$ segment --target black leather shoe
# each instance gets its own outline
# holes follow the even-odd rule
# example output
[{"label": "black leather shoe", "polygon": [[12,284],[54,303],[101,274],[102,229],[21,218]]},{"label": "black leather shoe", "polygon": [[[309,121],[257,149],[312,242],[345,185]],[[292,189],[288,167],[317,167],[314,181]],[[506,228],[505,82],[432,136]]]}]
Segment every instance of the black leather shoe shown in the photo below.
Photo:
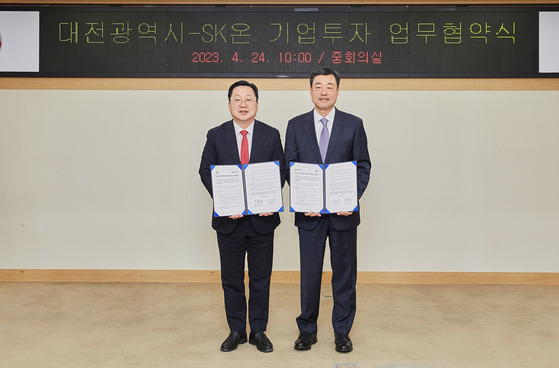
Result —
[{"label": "black leather shoe", "polygon": [[346,334],[337,334],[336,332],[335,337],[335,349],[337,352],[344,353],[348,353],[352,351],[353,349],[352,342],[348,335]]},{"label": "black leather shoe", "polygon": [[260,351],[264,353],[271,353],[274,349],[274,347],[264,332],[258,332],[252,333],[251,331],[249,341],[248,339],[249,344],[255,345],[259,352]]},{"label": "black leather shoe", "polygon": [[222,343],[221,347],[221,351],[225,352],[229,352],[234,350],[237,349],[237,348],[239,344],[243,344],[247,342],[247,339],[246,332],[243,332],[231,331],[229,335],[226,340]]},{"label": "black leather shoe", "polygon": [[316,333],[300,333],[299,337],[298,338],[295,342],[294,347],[295,350],[310,350],[313,344],[317,343],[317,340]]}]

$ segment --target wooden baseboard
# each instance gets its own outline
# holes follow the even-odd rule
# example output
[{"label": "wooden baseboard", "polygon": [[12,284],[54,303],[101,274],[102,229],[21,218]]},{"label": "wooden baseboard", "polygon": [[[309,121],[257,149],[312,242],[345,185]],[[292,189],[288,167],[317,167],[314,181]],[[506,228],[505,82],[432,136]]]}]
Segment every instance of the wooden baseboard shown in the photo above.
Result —
[{"label": "wooden baseboard", "polygon": [[[220,272],[216,270],[116,270],[54,269],[0,269],[0,282],[139,282],[189,282],[206,283],[220,282]],[[526,273],[504,272],[368,272],[364,271],[358,273],[358,284],[420,284],[489,285],[559,285],[559,273]],[[272,278],[272,283],[299,283],[299,271],[273,271]],[[322,281],[329,284],[331,277],[331,272],[324,272]]]}]

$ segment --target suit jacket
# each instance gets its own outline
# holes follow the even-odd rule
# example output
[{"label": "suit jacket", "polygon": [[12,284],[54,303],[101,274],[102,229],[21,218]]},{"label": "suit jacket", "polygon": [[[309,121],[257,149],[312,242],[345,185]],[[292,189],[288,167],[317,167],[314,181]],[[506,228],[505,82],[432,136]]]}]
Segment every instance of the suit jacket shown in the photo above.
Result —
[{"label": "suit jacket", "polygon": [[[336,109],[334,120],[324,164],[352,161],[357,161],[357,181],[358,199],[364,193],[369,181],[371,165],[367,145],[367,139],[362,119]],[[313,111],[294,117],[289,121],[286,133],[285,150],[286,167],[289,168],[290,162],[312,163],[323,164],[317,140]],[[351,216],[339,216],[335,214],[321,216],[328,216],[335,230],[342,231],[352,229],[358,226],[360,222],[359,212],[355,211]],[[306,216],[302,213],[295,213],[295,226],[308,230],[312,230],[317,226],[319,218]],[[289,182],[289,169],[287,169],[286,174]]]},{"label": "suit jacket", "polygon": [[[211,165],[240,165],[240,160],[238,147],[232,119],[208,131],[205,146],[203,150],[199,171],[202,182],[212,197]],[[285,168],[283,151],[279,130],[255,119],[249,163],[276,161],[280,162],[281,185],[283,186],[285,179]],[[280,223],[279,213],[268,216],[248,215],[250,220],[256,232],[262,235],[272,232]],[[212,228],[224,234],[230,234],[238,224],[238,220],[234,220],[227,217],[212,217]]]}]

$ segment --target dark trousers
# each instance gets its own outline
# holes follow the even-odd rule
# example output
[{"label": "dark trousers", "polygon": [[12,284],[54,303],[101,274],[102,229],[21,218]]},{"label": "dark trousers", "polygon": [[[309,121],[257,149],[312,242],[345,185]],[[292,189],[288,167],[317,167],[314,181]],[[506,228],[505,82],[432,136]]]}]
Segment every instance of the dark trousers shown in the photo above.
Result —
[{"label": "dark trousers", "polygon": [[320,294],[326,239],[329,239],[332,272],[332,287],[334,304],[332,314],[332,322],[335,333],[349,334],[355,317],[356,309],[356,295],[357,259],[356,251],[357,233],[357,228],[346,231],[335,231],[327,217],[337,215],[326,215],[319,219],[319,225],[313,230],[307,230],[299,228],[301,280],[301,313],[296,319],[300,332],[316,332],[319,312]]},{"label": "dark trousers", "polygon": [[247,217],[238,219],[239,223],[233,232],[227,235],[217,232],[217,237],[220,255],[222,287],[224,292],[225,311],[230,331],[246,331],[247,307],[244,278],[245,274],[245,255],[248,261],[249,287],[248,314],[251,332],[261,332],[266,330],[269,312],[270,279],[272,270],[274,232],[263,235],[256,233]]}]

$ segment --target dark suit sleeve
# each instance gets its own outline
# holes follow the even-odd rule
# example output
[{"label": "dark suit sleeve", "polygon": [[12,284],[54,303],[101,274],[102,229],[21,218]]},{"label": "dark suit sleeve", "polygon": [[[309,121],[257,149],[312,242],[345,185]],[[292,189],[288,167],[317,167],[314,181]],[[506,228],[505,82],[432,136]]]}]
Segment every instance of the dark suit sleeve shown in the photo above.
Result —
[{"label": "dark suit sleeve", "polygon": [[207,134],[206,141],[203,151],[200,164],[199,170],[199,174],[202,182],[211,196],[213,197],[212,191],[211,170],[211,165],[215,165],[217,161],[217,152],[215,144],[215,140],[213,134],[213,130],[209,130]]},{"label": "dark suit sleeve", "polygon": [[367,139],[362,120],[360,118],[355,131],[353,149],[353,156],[357,162],[357,182],[358,198],[361,198],[368,184],[370,177],[371,164],[367,144]]},{"label": "dark suit sleeve", "polygon": [[298,148],[297,147],[296,137],[293,126],[293,120],[289,120],[286,132],[285,145],[285,176],[288,183],[290,179],[289,175],[290,171],[290,162],[299,162]]},{"label": "dark suit sleeve", "polygon": [[286,178],[286,168],[285,163],[284,152],[279,131],[276,130],[277,136],[276,134],[277,137],[278,138],[274,139],[273,156],[273,160],[275,161],[279,161],[280,166],[280,170],[281,186],[283,188]]}]

